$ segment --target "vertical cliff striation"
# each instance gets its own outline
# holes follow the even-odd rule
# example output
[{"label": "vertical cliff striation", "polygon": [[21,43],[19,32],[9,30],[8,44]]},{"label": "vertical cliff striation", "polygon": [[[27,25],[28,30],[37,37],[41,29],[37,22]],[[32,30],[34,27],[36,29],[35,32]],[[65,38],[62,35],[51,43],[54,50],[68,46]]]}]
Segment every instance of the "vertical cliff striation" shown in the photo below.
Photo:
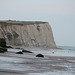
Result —
[{"label": "vertical cliff striation", "polygon": [[19,46],[32,47],[38,47],[41,48],[39,47],[48,48],[56,48],[56,45],[54,41],[52,30],[48,22],[12,22],[8,21],[10,22],[0,22],[0,38],[5,38],[6,40],[7,45]]}]

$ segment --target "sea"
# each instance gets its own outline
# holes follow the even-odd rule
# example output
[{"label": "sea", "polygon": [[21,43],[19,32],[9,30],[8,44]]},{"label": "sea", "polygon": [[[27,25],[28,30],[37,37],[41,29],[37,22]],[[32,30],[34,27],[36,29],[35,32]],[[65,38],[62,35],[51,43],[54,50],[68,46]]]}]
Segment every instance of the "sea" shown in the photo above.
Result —
[{"label": "sea", "polygon": [[56,47],[61,48],[67,50],[75,50],[75,47],[71,46],[58,46]]}]

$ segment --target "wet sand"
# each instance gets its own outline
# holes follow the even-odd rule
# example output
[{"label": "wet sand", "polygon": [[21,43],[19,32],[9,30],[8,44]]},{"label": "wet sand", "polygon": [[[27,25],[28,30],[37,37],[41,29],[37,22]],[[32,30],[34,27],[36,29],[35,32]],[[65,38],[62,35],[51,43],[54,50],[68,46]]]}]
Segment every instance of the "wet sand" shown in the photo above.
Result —
[{"label": "wet sand", "polygon": [[[9,51],[5,53],[0,53],[0,75],[34,75],[38,74],[39,75],[39,74],[37,73],[42,73],[40,74],[41,75],[42,74],[45,75],[50,75],[48,74],[47,73],[48,72],[57,72],[55,73],[59,72],[70,73],[70,75],[74,75],[75,73],[75,57],[73,56],[74,57],[68,56],[56,56],[53,54],[52,56],[51,53],[53,52],[49,51],[51,52],[49,56],[49,54],[47,55],[48,50],[43,53],[44,52],[39,50],[40,52],[38,52],[38,50],[37,51],[31,50],[35,53],[24,53],[23,55],[21,54],[16,54],[16,52],[20,50],[17,49],[13,50],[14,49],[9,49]],[[35,58],[36,54],[40,53],[41,52],[43,54],[44,54],[45,57],[43,58],[36,57]],[[50,74],[53,75],[55,74]],[[43,74],[43,73],[45,73],[45,74]]]}]

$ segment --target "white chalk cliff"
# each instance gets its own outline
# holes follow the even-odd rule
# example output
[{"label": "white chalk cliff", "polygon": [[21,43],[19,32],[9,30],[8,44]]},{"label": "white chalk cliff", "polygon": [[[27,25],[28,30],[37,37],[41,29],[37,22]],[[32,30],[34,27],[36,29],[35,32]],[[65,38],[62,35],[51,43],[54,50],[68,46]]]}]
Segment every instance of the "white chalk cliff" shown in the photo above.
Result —
[{"label": "white chalk cliff", "polygon": [[57,48],[55,43],[54,40],[52,30],[48,22],[38,23],[30,24],[12,23],[0,22],[0,38],[5,38],[6,40],[7,45],[18,46],[33,47],[38,47],[41,48],[39,47],[48,48]]}]

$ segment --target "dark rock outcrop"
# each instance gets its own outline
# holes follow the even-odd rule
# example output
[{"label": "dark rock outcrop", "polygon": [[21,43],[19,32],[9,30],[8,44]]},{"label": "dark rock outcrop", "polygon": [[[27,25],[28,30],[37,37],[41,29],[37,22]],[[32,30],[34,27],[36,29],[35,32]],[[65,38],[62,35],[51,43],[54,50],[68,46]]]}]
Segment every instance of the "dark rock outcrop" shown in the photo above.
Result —
[{"label": "dark rock outcrop", "polygon": [[0,53],[2,53],[7,52],[6,43],[5,39],[4,38],[0,38]]},{"label": "dark rock outcrop", "polygon": [[23,52],[19,51],[20,52],[16,52],[16,54],[23,54]]},{"label": "dark rock outcrop", "polygon": [[42,54],[37,54],[36,57],[44,57],[44,55]]},{"label": "dark rock outcrop", "polygon": [[22,50],[22,52],[27,53],[33,53],[33,52],[26,50]]}]

